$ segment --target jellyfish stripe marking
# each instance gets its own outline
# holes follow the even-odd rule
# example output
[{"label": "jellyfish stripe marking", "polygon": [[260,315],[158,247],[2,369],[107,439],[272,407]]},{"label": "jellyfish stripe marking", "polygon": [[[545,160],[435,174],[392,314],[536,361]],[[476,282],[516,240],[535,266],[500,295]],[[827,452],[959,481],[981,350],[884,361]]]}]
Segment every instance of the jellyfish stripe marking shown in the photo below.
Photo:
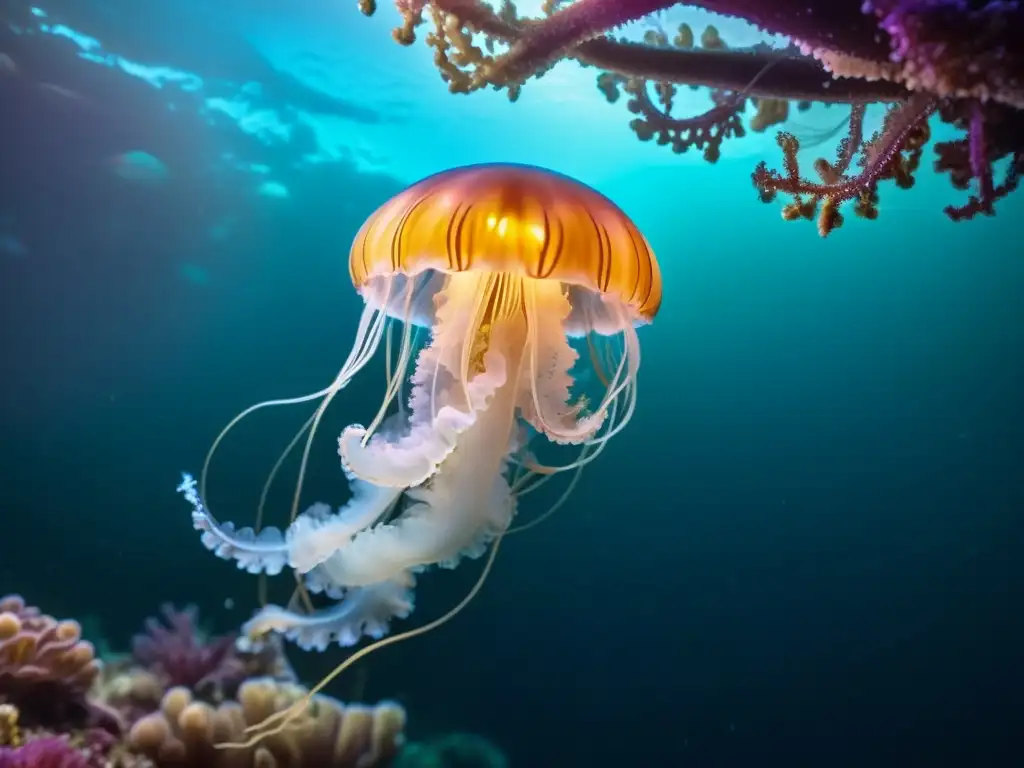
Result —
[{"label": "jellyfish stripe marking", "polygon": [[558,258],[556,253],[553,259],[549,269],[545,270],[547,256],[551,250],[550,245],[551,224],[549,215],[547,210],[542,209],[543,217],[543,239],[542,246],[537,259],[537,276],[540,278],[547,278],[554,270],[557,264]]},{"label": "jellyfish stripe marking", "polygon": [[593,215],[588,212],[597,232],[599,259],[598,286],[602,292],[607,293],[611,282],[614,253],[610,237],[605,226],[596,219]]},{"label": "jellyfish stripe marking", "polygon": [[562,258],[564,250],[565,238],[565,223],[559,215],[554,218],[554,223],[557,230],[557,244],[551,245],[552,259],[552,266],[551,271],[554,272]]},{"label": "jellyfish stripe marking", "polygon": [[650,300],[655,282],[655,264],[647,241],[639,231],[634,229],[635,236],[639,238],[643,256],[641,260],[647,277],[644,286],[643,302],[645,306],[649,300]]},{"label": "jellyfish stripe marking", "polygon": [[[360,260],[363,266],[363,274],[368,276],[369,270],[367,260],[367,246],[369,238],[367,232],[367,236],[364,236],[360,245]],[[351,267],[350,268],[350,272],[352,272]]]},{"label": "jellyfish stripe marking", "polygon": [[391,247],[391,254],[392,272],[398,272],[402,266],[402,239],[407,224],[414,213],[430,196],[430,194],[425,194],[420,196],[412,206],[408,207],[402,216],[392,238]]},{"label": "jellyfish stripe marking", "polygon": [[[461,231],[457,234],[457,241],[460,245],[461,251],[465,252],[468,266],[472,267],[474,256],[474,240],[478,230],[478,226],[471,224],[468,229],[465,244],[462,244]],[[469,213],[474,204],[472,202],[467,209],[466,214],[468,220]]]},{"label": "jellyfish stripe marking", "polygon": [[[507,204],[511,210],[513,218],[520,230],[524,222],[526,221],[527,197],[523,190],[516,190],[511,200],[511,204]],[[520,235],[514,238],[517,264],[526,264],[526,248],[525,239]]]},{"label": "jellyfish stripe marking", "polygon": [[[641,288],[641,275],[644,270],[644,262],[647,262],[647,271],[650,272],[649,259],[645,259],[641,258],[642,250],[638,245],[633,227],[627,227],[627,231],[634,251],[634,257],[636,261],[636,271],[633,289],[630,295],[630,303],[636,299]],[[653,275],[651,274],[648,279],[653,281]]]},{"label": "jellyfish stripe marking", "polygon": [[607,260],[607,268],[605,282],[602,290],[607,293],[612,279],[612,275],[614,264],[614,249],[612,243],[611,237],[605,225],[599,223],[599,228],[605,252],[610,256]]},{"label": "jellyfish stripe marking", "polygon": [[472,234],[474,227],[470,227],[469,235],[465,244],[463,244],[463,230],[470,216],[474,204],[470,203],[466,207],[455,227],[454,236],[454,241],[455,249],[454,253],[458,271],[467,271],[472,265],[472,255],[470,251],[472,243]]},{"label": "jellyfish stripe marking", "polygon": [[584,209],[584,214],[589,218],[594,228],[597,242],[596,245],[598,264],[597,275],[597,284],[599,288],[606,283],[605,276],[606,269],[610,273],[610,266],[606,264],[606,255],[603,249],[603,242],[601,236],[599,223],[593,215],[588,211]]},{"label": "jellyfish stripe marking", "polygon": [[[372,231],[377,227],[380,220],[375,213],[367,228],[365,235],[362,239],[360,251],[360,259],[362,263],[364,276],[368,276],[372,274],[367,251]],[[389,202],[386,206],[391,204]]]},{"label": "jellyfish stripe marking", "polygon": [[460,201],[457,205],[453,213],[449,218],[445,235],[446,257],[448,261],[449,267],[452,271],[461,271],[460,264],[460,260],[457,253],[458,246],[458,242],[453,240],[453,233],[455,229],[457,220],[462,221],[458,218],[463,205]]}]

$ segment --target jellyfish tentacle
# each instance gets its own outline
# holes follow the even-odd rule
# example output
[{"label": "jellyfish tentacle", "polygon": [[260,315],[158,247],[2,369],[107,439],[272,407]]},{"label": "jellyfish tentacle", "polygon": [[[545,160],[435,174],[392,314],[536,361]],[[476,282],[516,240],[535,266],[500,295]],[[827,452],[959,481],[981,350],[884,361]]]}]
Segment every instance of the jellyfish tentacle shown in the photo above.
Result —
[{"label": "jellyfish tentacle", "polygon": [[[310,594],[321,594],[333,600],[341,600],[345,595],[346,591],[345,587],[338,585],[322,565],[318,565],[305,574],[302,581],[304,587]],[[293,605],[289,603],[289,609]]]},{"label": "jellyfish tentacle", "polygon": [[[420,485],[431,477],[455,449],[459,436],[474,425],[477,411],[483,410],[499,384],[494,377],[478,376],[467,382],[462,372],[463,350],[471,349],[477,326],[475,314],[454,301],[441,303],[437,311],[431,344],[420,352],[412,379],[407,430],[396,438],[382,434],[372,434],[361,425],[351,425],[345,429],[339,439],[339,454],[345,471],[355,477],[377,485],[404,488]],[[450,282],[479,282],[475,275],[450,277]]]},{"label": "jellyfish tentacle", "polygon": [[494,391],[490,401],[477,411],[472,425],[462,433],[459,442],[427,484],[406,492],[411,503],[396,520],[361,532],[321,565],[339,585],[360,586],[394,577],[402,571],[429,565],[452,567],[463,557],[479,556],[487,543],[508,527],[515,512],[515,501],[504,475],[510,453],[518,448],[519,431],[515,429],[515,407],[522,353],[512,355],[509,361],[498,350],[522,350],[526,332],[521,320],[494,324],[490,330],[491,346],[483,357],[483,368],[471,381]]},{"label": "jellyfish tentacle", "polygon": [[572,309],[569,300],[560,292],[530,291],[527,298],[529,363],[522,370],[523,382],[521,389],[524,395],[518,405],[525,420],[555,442],[566,444],[584,443],[595,435],[603,424],[606,414],[604,408],[582,417],[583,403],[571,403],[572,370],[579,359],[579,354],[568,342],[563,326]]},{"label": "jellyfish tentacle", "polygon": [[183,473],[182,480],[176,490],[183,495],[192,506],[192,518],[194,527],[202,533],[201,540],[204,546],[222,559],[235,561],[238,568],[252,574],[264,573],[277,576],[287,564],[287,548],[282,531],[273,527],[265,528],[257,534],[252,528],[236,529],[232,523],[219,523],[209,512],[199,493],[197,480],[189,473]]},{"label": "jellyfish tentacle", "polygon": [[[384,336],[387,325],[387,316],[385,312],[376,310],[368,306],[363,312],[357,341],[335,383],[341,382],[344,373],[352,364],[352,373],[348,376],[348,380],[364,367],[376,353]],[[340,383],[336,387],[332,386],[313,416],[301,457],[292,502],[290,519],[294,520],[298,513],[303,486],[312,444],[322,418],[333,399],[346,384]],[[373,318],[368,335],[362,333],[363,326],[368,322],[366,318]]]},{"label": "jellyfish tentacle", "polygon": [[385,486],[377,486],[358,479],[352,479],[352,498],[335,514],[331,514],[329,505],[316,504],[310,510],[296,518],[285,534],[288,551],[288,565],[300,573],[306,573],[322,563],[336,551],[347,545],[356,534],[369,527],[388,514],[400,498],[403,490]]},{"label": "jellyfish tentacle", "polygon": [[635,411],[637,399],[637,377],[640,365],[640,349],[639,340],[634,328],[624,324],[622,335],[624,347],[619,364],[602,401],[601,408],[606,409],[623,399],[626,403],[618,420],[613,416],[609,419],[610,427],[598,437],[594,438],[591,442],[604,444],[623,430],[630,421]]},{"label": "jellyfish tentacle", "polygon": [[271,632],[281,634],[305,650],[324,651],[332,642],[346,648],[357,644],[363,636],[378,640],[388,633],[390,620],[407,618],[414,608],[413,593],[414,579],[410,573],[402,573],[394,579],[349,590],[341,601],[331,607],[308,614],[299,613],[277,605],[267,605],[242,627],[243,634],[252,637],[259,637]]},{"label": "jellyfish tentacle", "polygon": [[449,622],[465,609],[479,593],[492,569],[501,543],[501,534],[494,541],[480,574],[468,593],[454,606],[441,616],[422,626],[413,628],[391,636],[382,638],[357,650],[327,674],[307,692],[306,697],[287,708],[267,717],[261,722],[248,726],[243,733],[247,738],[237,743],[223,743],[215,746],[219,749],[238,749],[251,747],[265,739],[283,732],[300,718],[312,701],[313,697],[349,668],[366,656],[385,647],[426,634]]},{"label": "jellyfish tentacle", "polygon": [[374,355],[380,343],[386,323],[386,313],[370,308],[363,312],[353,345],[348,356],[332,382],[327,386],[315,392],[300,396],[263,401],[248,407],[236,415],[219,433],[208,450],[202,469],[198,486],[200,495],[206,495],[206,482],[213,457],[222,441],[237,424],[255,411],[276,406],[300,404],[320,399],[333,397],[338,391],[345,388],[352,379]]}]

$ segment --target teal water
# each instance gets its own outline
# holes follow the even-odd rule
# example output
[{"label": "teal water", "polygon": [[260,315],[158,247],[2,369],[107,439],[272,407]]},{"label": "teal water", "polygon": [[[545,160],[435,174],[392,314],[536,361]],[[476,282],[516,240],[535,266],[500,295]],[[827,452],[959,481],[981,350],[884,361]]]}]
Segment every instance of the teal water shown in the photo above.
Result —
[{"label": "teal water", "polygon": [[[964,196],[926,169],[909,192],[883,186],[879,221],[850,220],[826,240],[808,223],[784,223],[778,203],[760,204],[749,178],[758,159],[781,163],[771,135],[726,142],[717,165],[636,141],[623,106],[604,103],[590,73],[564,63],[510,105],[501,94],[449,95],[433,69],[425,45],[403,50],[389,40],[390,8],[367,21],[348,3],[307,0],[288,4],[229,2],[215,9],[153,2],[136,18],[113,2],[60,10],[76,33],[98,41],[81,67],[104,67],[110,52],[126,57],[147,84],[164,67],[163,98],[204,116],[161,138],[170,177],[161,188],[124,187],[90,168],[38,161],[2,196],[29,253],[1,261],[4,444],[0,592],[20,590],[59,615],[96,614],[117,640],[162,601],[195,602],[224,628],[240,625],[257,605],[255,580],[204,552],[174,489],[181,468],[197,469],[219,428],[251,402],[314,391],[329,381],[347,354],[362,306],[347,278],[347,248],[365,216],[410,182],[441,169],[474,162],[528,162],[572,175],[607,195],[632,216],[657,253],[664,276],[665,303],[654,325],[639,330],[643,357],[637,414],[552,520],[505,543],[482,594],[445,628],[366,659],[368,695],[402,699],[414,731],[477,730],[503,746],[516,766],[626,765],[1013,765],[1018,756],[1022,516],[1024,287],[1019,194],[999,204],[998,217],[953,225],[941,211]],[[211,506],[229,519],[251,523],[264,476],[309,411],[296,407],[253,416],[226,443],[211,476]],[[363,373],[332,408],[313,451],[305,499],[345,500],[334,440],[343,425],[371,419],[386,383],[379,365]],[[479,565],[423,577],[411,626],[441,614],[469,589]],[[346,655],[294,654],[303,677],[313,681]],[[294,463],[269,497],[272,521],[285,523]],[[810,128],[831,127],[843,112],[818,107],[796,119]],[[738,46],[758,38],[737,21],[715,22]],[[554,496],[540,493],[521,508],[526,520]],[[295,80],[331,98],[318,103]],[[331,689],[345,697],[351,677]],[[831,153],[832,140],[807,155]]]}]

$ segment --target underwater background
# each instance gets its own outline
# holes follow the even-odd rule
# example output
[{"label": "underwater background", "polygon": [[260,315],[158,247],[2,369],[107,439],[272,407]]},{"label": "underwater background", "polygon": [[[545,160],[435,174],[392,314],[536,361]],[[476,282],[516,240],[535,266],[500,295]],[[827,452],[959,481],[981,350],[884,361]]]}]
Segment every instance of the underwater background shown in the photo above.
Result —
[{"label": "underwater background", "polygon": [[[17,592],[56,616],[75,616],[120,648],[162,602],[194,603],[220,632],[237,628],[258,605],[255,580],[204,552],[175,487],[183,470],[197,470],[219,428],[251,402],[312,392],[332,378],[348,351],[362,306],[347,277],[348,246],[366,216],[406,185],[430,173],[467,163],[514,161],[549,167],[596,187],[631,215],[659,255],[666,301],[654,325],[639,330],[643,357],[637,413],[554,517],[504,545],[480,597],[444,628],[370,656],[327,689],[336,696],[399,700],[408,710],[411,738],[461,730],[482,734],[504,749],[512,766],[1024,766],[1024,623],[1024,358],[1024,208],[1019,194],[1000,204],[998,217],[954,225],[942,215],[949,185],[924,171],[913,190],[886,193],[876,223],[852,219],[826,240],[757,200],[749,172],[776,149],[770,132],[725,143],[718,164],[635,141],[626,110],[603,100],[590,73],[564,62],[511,104],[500,94],[448,95],[424,48],[392,45],[390,7],[368,20],[343,1],[58,0],[38,5],[2,0],[0,93],[0,415],[0,593]],[[250,523],[266,473],[311,408],[262,411],[231,432],[211,470],[210,506]],[[376,365],[339,396],[315,446],[305,498],[342,502],[333,434],[375,412],[386,382]],[[463,597],[480,571],[471,564],[425,576],[410,626],[441,614]],[[288,652],[301,678],[312,683],[345,656],[336,646],[322,654]],[[713,20],[729,43],[750,44],[759,35],[741,23],[678,10],[696,28]],[[295,462],[270,493],[270,521],[285,523]],[[828,130],[843,112],[816,107],[798,118],[811,130]],[[544,510],[544,499],[529,497],[522,519]],[[271,594],[287,599],[287,578]]]}]

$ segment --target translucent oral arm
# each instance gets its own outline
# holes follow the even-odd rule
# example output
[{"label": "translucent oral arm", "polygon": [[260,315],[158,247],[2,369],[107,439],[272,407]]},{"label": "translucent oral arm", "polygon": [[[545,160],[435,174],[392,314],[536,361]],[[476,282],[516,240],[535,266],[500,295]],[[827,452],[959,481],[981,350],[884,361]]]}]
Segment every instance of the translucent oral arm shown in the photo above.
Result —
[{"label": "translucent oral arm", "polygon": [[247,636],[256,637],[272,632],[281,634],[305,650],[325,651],[333,642],[345,647],[355,645],[364,636],[377,640],[388,633],[391,619],[408,617],[413,609],[413,577],[408,574],[400,574],[395,579],[349,590],[337,605],[309,614],[301,614],[276,605],[267,605],[243,626],[242,631]]}]

